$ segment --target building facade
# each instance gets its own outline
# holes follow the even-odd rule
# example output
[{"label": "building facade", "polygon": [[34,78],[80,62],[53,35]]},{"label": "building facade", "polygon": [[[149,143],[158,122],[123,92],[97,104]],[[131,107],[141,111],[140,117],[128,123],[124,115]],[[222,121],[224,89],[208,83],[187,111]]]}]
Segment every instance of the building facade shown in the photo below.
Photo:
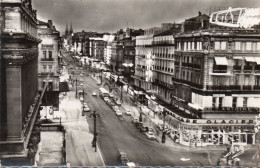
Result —
[{"label": "building facade", "polygon": [[[2,18],[1,31],[1,89],[0,116],[0,152],[1,158],[23,157],[25,158],[33,152],[35,152],[36,142],[39,142],[39,138],[34,134],[36,128],[35,124],[39,110],[41,100],[41,96],[38,91],[38,71],[37,67],[38,57],[38,45],[41,41],[37,36],[37,15],[36,10],[32,9],[31,0],[15,0],[17,1],[2,0],[0,4],[1,6],[1,14]],[[32,142],[31,138],[35,136],[36,141]]]},{"label": "building facade", "polygon": [[154,36],[153,41],[153,73],[153,78],[152,82],[153,86],[152,90],[154,94],[158,96],[158,98],[168,103],[171,103],[171,93],[173,88],[172,87],[172,78],[174,75],[174,69],[175,71],[174,62],[174,53],[175,47],[174,38],[174,34],[181,31],[180,30],[181,26],[178,24],[175,25],[177,26],[173,29],[168,30]]},{"label": "building facade", "polygon": [[[211,29],[181,34],[175,36],[176,49],[174,57],[175,61],[175,68],[174,77],[172,78],[173,88],[172,96],[173,104],[184,109],[183,113],[186,111],[196,117],[196,124],[192,124],[194,129],[184,122],[180,122],[181,138],[182,143],[187,143],[194,139],[200,143],[208,145],[218,144],[230,144],[234,143],[243,144],[255,144],[255,133],[254,128],[255,120],[255,116],[259,115],[260,109],[259,100],[260,102],[259,87],[259,74],[260,42],[259,34],[252,30],[231,30],[216,28]],[[185,118],[186,122],[190,119]]]},{"label": "building facade", "polygon": [[60,35],[59,31],[57,31],[51,20],[48,20],[48,22],[45,22],[39,21],[38,28],[38,36],[42,41],[38,46],[39,51],[38,64],[38,90],[41,91],[44,89],[46,83],[48,83],[48,86],[43,101],[43,105],[51,105],[55,108],[58,108],[59,103],[58,99],[59,91],[59,63],[58,59],[59,51],[59,39]]},{"label": "building facade", "polygon": [[123,42],[119,40],[115,40],[117,41],[112,42],[111,49],[111,68],[110,66],[111,71],[115,73],[116,75],[121,76],[123,73],[124,68],[123,67],[123,58],[124,54],[123,49]]},{"label": "building facade", "polygon": [[151,28],[144,31],[144,35],[138,36],[136,36],[136,48],[135,54],[136,52],[135,63],[135,73],[133,77],[134,79],[134,85],[141,89],[145,90],[147,91],[152,89],[152,83],[151,85],[152,79],[152,74],[153,76],[152,70],[152,66],[153,62],[152,58],[153,46],[152,47],[153,40],[153,36],[163,31],[162,30],[159,26],[158,28]]},{"label": "building facade", "polygon": [[97,59],[101,62],[104,62],[104,54],[106,46],[106,41],[103,40],[103,36],[101,37],[90,37],[89,44],[90,49],[89,50],[90,54],[89,56],[93,58]]}]

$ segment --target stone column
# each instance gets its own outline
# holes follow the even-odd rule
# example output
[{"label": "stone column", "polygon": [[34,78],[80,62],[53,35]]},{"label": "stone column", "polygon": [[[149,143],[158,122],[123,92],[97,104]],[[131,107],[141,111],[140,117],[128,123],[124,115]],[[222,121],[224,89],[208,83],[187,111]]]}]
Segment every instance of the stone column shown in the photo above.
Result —
[{"label": "stone column", "polygon": [[22,87],[21,78],[21,67],[19,66],[9,66],[11,67],[6,67],[6,83],[7,111],[7,140],[20,140],[22,139],[21,135],[22,131],[22,95],[21,85]]}]

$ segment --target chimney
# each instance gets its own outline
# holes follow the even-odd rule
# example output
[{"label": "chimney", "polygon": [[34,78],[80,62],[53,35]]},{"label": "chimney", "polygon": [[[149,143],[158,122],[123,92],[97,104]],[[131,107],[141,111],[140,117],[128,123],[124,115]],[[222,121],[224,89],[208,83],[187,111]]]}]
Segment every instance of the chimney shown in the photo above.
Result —
[{"label": "chimney", "polygon": [[201,12],[200,11],[198,12],[199,16],[201,16]]},{"label": "chimney", "polygon": [[49,29],[50,27],[52,29],[53,28],[52,21],[53,20],[48,20]]}]

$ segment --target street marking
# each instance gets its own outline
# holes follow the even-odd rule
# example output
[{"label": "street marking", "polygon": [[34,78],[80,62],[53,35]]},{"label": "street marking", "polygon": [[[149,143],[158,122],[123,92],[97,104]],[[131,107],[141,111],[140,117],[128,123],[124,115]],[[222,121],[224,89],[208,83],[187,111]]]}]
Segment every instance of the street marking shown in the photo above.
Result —
[{"label": "street marking", "polygon": [[179,160],[185,161],[189,161],[191,159],[189,158],[182,158]]},{"label": "street marking", "polygon": [[101,160],[103,164],[104,167],[105,165],[104,159],[101,153],[101,151],[99,147],[99,144],[97,142],[97,149],[100,156]]}]

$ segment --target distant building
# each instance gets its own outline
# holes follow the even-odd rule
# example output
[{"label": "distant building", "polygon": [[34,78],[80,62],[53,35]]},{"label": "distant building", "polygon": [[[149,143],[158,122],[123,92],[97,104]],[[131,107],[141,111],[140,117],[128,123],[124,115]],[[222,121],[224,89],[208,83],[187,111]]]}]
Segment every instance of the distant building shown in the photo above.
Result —
[{"label": "distant building", "polygon": [[168,103],[172,102],[171,101],[171,92],[173,88],[172,85],[172,78],[174,75],[175,68],[174,64],[175,62],[174,58],[175,44],[174,35],[180,32],[181,28],[181,24],[176,24],[172,29],[165,31],[154,36],[153,41],[153,50],[152,54],[153,56],[153,68],[152,66],[153,74],[153,80],[152,78],[153,89],[152,87],[153,94],[157,95],[158,97],[159,98]]},{"label": "distant building", "polygon": [[59,39],[60,35],[59,31],[57,31],[51,20],[48,20],[48,22],[39,21],[38,28],[38,37],[43,41],[38,45],[39,50],[38,65],[38,75],[39,73],[38,88],[41,92],[44,88],[46,83],[48,83],[48,86],[43,101],[43,105],[47,105],[55,107],[53,108],[58,108],[59,104],[59,90],[60,92],[59,85],[59,64],[58,60],[59,54]]},{"label": "distant building", "polygon": [[138,88],[142,90],[151,90],[152,88],[151,81],[152,83],[152,74],[153,76],[152,69],[152,63],[153,65],[152,59],[153,45],[152,47],[153,41],[153,36],[164,31],[161,27],[153,27],[155,28],[151,28],[144,31],[144,35],[138,36],[136,36],[136,51],[135,64],[135,73],[133,77],[134,79],[134,85]]},{"label": "distant building", "polygon": [[115,35],[111,34],[107,35],[105,35],[103,36],[103,40],[106,41],[106,45],[107,44],[105,49],[104,52],[104,62],[106,65],[107,70],[109,68],[110,68],[111,63],[112,51],[112,42],[114,41],[115,37]]},{"label": "distant building", "polygon": [[199,12],[199,15],[195,17],[190,18],[185,20],[182,25],[182,31],[185,32],[199,30],[208,29],[209,27],[209,16],[205,14],[201,14],[201,12]]},{"label": "distant building", "polygon": [[38,91],[38,71],[37,67],[38,57],[38,45],[41,41],[37,36],[37,12],[33,8],[30,0],[21,1],[18,0],[14,2],[9,0],[1,0],[1,13],[0,17],[2,27],[1,28],[1,58],[0,62],[1,66],[0,103],[0,157],[3,163],[6,159],[17,158],[27,160],[27,156],[32,159],[36,151],[37,143],[40,141],[39,136],[39,127],[34,124],[38,119],[38,114],[41,102],[41,97]]},{"label": "distant building", "polygon": [[102,37],[90,37],[89,40],[89,44],[90,50],[89,48],[90,53],[89,57],[91,57],[98,60],[98,61],[103,62],[104,62],[104,54],[106,46],[106,41],[104,41],[103,36],[104,35],[99,35]]}]

